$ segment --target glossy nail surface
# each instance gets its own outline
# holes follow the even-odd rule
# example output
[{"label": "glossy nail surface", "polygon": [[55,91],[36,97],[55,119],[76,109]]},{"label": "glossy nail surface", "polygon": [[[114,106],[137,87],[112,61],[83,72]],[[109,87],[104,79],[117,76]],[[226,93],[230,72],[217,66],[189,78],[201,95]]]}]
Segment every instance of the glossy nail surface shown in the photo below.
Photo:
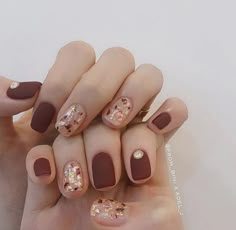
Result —
[{"label": "glossy nail surface", "polygon": [[165,128],[167,126],[168,126],[171,121],[171,117],[169,113],[165,112],[164,112],[160,114],[151,122],[157,127],[157,128],[161,130]]},{"label": "glossy nail surface", "polygon": [[55,108],[52,104],[45,102],[44,102],[40,104],[35,111],[32,118],[31,125],[32,129],[33,129],[38,132],[42,133],[46,131],[51,123],[54,117],[55,113]]},{"label": "glossy nail surface", "polygon": [[130,99],[126,97],[121,97],[123,98],[119,98],[110,108],[109,107],[104,117],[106,120],[115,126],[117,126],[121,125],[128,116],[130,113],[132,108],[132,104]]},{"label": "glossy nail surface", "polygon": [[112,159],[109,154],[105,153],[98,153],[93,159],[92,164],[93,178],[94,182],[94,186],[98,189],[104,188],[107,187],[114,186],[116,182],[115,176],[114,167]]},{"label": "glossy nail surface", "polygon": [[93,204],[91,208],[90,215],[97,221],[105,225],[120,225],[126,222],[128,218],[129,212],[129,208],[126,204],[110,199],[97,199]]},{"label": "glossy nail surface", "polygon": [[42,84],[43,83],[37,82],[12,82],[12,83],[8,89],[7,91],[7,95],[9,98],[16,99],[28,99],[34,97],[36,93],[40,88]]},{"label": "glossy nail surface", "polygon": [[83,188],[83,182],[82,171],[79,163],[75,161],[74,161],[67,163],[64,168],[64,172],[63,186],[66,192],[81,191]]},{"label": "glossy nail surface", "polygon": [[132,154],[130,162],[131,168],[132,178],[135,180],[141,180],[149,178],[151,175],[151,167],[149,158],[146,152],[142,150],[137,150]]},{"label": "glossy nail surface", "polygon": [[78,104],[73,104],[58,121],[55,126],[58,131],[64,136],[69,136],[73,134],[83,122],[86,116],[85,110],[84,110],[82,106]]},{"label": "glossy nail surface", "polygon": [[40,158],[36,160],[34,164],[34,170],[35,174],[37,177],[42,176],[49,176],[51,175],[51,171],[50,162],[49,163],[48,159],[44,158]]}]

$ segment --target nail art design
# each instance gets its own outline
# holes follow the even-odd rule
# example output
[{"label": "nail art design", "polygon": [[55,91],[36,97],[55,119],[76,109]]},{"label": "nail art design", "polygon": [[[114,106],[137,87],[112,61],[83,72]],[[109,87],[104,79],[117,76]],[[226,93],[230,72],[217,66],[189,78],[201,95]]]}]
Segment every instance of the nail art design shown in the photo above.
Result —
[{"label": "nail art design", "polygon": [[63,179],[64,187],[65,191],[70,192],[77,191],[81,191],[83,187],[83,181],[81,168],[78,162],[74,161],[73,161],[66,164],[64,170],[64,181]]},{"label": "nail art design", "polygon": [[39,91],[40,88],[42,84],[39,82],[12,82],[8,89],[6,93],[9,98],[16,99],[28,99],[34,97],[37,91]]},{"label": "nail art design", "polygon": [[18,87],[20,84],[19,82],[12,82],[11,86],[10,84],[10,89],[14,89]]},{"label": "nail art design", "polygon": [[111,123],[116,126],[118,126],[122,124],[122,123],[127,117],[130,113],[132,108],[132,104],[130,99],[126,97],[121,97],[123,98],[118,99],[114,105],[110,108],[108,110],[106,114],[105,115],[105,119],[106,119]]},{"label": "nail art design", "polygon": [[59,120],[56,124],[56,129],[64,136],[68,136],[72,135],[75,130],[81,125],[84,120],[86,116],[85,110],[84,110],[82,106],[78,104],[75,104],[71,106],[67,111]]},{"label": "nail art design", "polygon": [[135,180],[141,180],[149,178],[151,175],[151,167],[149,158],[146,152],[142,150],[138,149],[132,155],[130,161],[132,177]]},{"label": "nail art design", "polygon": [[128,209],[129,209],[127,205],[123,203],[109,199],[97,199],[92,205],[90,213],[92,217],[94,217],[98,218],[102,221],[125,221],[128,216]]}]

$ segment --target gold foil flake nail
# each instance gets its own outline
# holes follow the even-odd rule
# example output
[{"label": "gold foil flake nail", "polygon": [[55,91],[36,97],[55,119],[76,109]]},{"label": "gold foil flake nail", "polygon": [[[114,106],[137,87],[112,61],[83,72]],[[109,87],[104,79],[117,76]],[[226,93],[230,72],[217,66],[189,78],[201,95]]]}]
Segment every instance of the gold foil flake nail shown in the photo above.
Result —
[{"label": "gold foil flake nail", "polygon": [[144,156],[144,152],[141,150],[137,150],[133,153],[133,157],[136,159],[140,159]]},{"label": "gold foil flake nail", "polygon": [[64,187],[65,191],[70,192],[77,191],[81,191],[83,188],[83,180],[82,175],[81,168],[78,162],[74,161],[67,163],[64,168],[64,181],[63,179]]},{"label": "gold foil flake nail", "polygon": [[130,113],[132,108],[132,105],[130,99],[126,97],[121,97],[123,98],[118,99],[114,105],[110,108],[108,110],[106,114],[105,113],[105,118],[114,125],[117,126],[121,125],[122,123],[127,117]]},{"label": "gold foil flake nail", "polygon": [[75,104],[71,106],[66,112],[59,120],[56,124],[56,129],[64,136],[69,136],[73,134],[77,128],[81,125],[84,120],[86,115],[85,111],[82,106],[78,104]]},{"label": "gold foil flake nail", "polygon": [[104,220],[118,220],[116,219],[127,217],[128,207],[124,203],[120,203],[120,202],[108,199],[97,199],[93,204],[91,208],[91,216],[103,219]]},{"label": "gold foil flake nail", "polygon": [[12,84],[10,86],[11,89],[13,89],[17,88],[20,84],[19,82],[12,82]]}]

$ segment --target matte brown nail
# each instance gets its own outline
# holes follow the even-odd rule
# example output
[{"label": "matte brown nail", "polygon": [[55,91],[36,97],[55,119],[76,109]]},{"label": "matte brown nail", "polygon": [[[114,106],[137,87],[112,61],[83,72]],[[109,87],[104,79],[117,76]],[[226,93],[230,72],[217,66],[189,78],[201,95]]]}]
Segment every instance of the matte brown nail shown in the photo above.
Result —
[{"label": "matte brown nail", "polygon": [[8,89],[7,91],[7,95],[9,98],[16,99],[28,99],[34,97],[36,93],[40,88],[42,84],[43,83],[37,82],[12,82],[12,83]]},{"label": "matte brown nail", "polygon": [[157,128],[161,130],[165,128],[171,121],[171,117],[169,113],[165,112],[164,112],[160,114],[151,122],[157,127]]},{"label": "matte brown nail", "polygon": [[146,152],[142,150],[137,150],[132,154],[130,162],[131,168],[132,178],[135,180],[141,180],[149,178],[151,175],[151,167],[149,158]]},{"label": "matte brown nail", "polygon": [[45,102],[44,102],[40,104],[34,113],[31,123],[31,127],[36,131],[41,133],[45,132],[48,128],[54,117],[55,113],[55,108],[52,104]]},{"label": "matte brown nail", "polygon": [[34,171],[36,176],[50,176],[51,174],[51,169],[50,164],[48,159],[44,158],[40,158],[36,160],[34,164]]},{"label": "matte brown nail", "polygon": [[113,162],[109,154],[105,153],[98,153],[93,159],[92,164],[93,178],[94,182],[94,186],[98,189],[107,187],[114,186],[116,182],[114,168]]}]

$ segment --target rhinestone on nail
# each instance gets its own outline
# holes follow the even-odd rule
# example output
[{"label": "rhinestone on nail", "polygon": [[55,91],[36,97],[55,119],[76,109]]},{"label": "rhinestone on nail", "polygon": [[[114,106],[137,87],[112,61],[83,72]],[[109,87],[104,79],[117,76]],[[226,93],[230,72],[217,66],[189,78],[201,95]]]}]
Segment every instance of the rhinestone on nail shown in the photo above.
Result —
[{"label": "rhinestone on nail", "polygon": [[20,84],[19,82],[12,82],[12,84],[10,86],[11,89],[13,89],[17,88]]},{"label": "rhinestone on nail", "polygon": [[133,153],[133,157],[136,159],[140,159],[144,156],[144,152],[141,150],[137,150]]}]

